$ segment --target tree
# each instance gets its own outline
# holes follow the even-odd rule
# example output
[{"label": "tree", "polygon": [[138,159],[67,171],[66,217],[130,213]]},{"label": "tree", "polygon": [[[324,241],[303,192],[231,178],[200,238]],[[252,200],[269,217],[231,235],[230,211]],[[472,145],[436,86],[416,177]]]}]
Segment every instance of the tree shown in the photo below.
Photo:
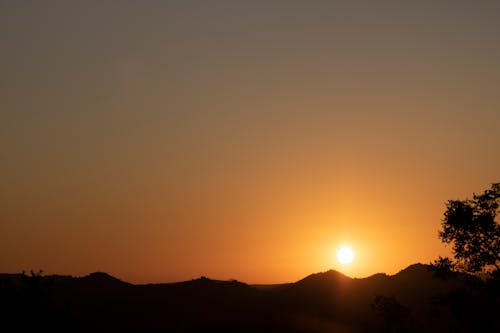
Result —
[{"label": "tree", "polygon": [[380,295],[375,295],[372,305],[370,304],[371,308],[378,316],[382,318],[385,327],[385,331],[390,333],[403,332],[412,332],[414,331],[410,316],[411,312],[408,308],[398,302],[398,301],[394,296],[388,297]]},{"label": "tree", "polygon": [[441,261],[441,264],[446,264],[451,267],[455,267],[463,271],[472,273],[481,272],[491,272],[493,269],[500,270],[500,224],[495,220],[500,202],[500,183],[495,183],[481,195],[473,194],[473,199],[459,200],[449,200],[446,205],[446,210],[442,224],[442,228],[439,232],[440,239],[447,244],[452,244],[452,249],[454,257],[454,263]]}]

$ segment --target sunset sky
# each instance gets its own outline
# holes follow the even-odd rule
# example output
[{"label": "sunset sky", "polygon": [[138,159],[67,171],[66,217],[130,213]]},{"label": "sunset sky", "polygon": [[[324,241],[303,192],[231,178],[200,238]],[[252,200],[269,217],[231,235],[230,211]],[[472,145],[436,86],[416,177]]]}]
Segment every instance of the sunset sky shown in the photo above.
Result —
[{"label": "sunset sky", "polygon": [[[203,275],[217,279],[236,279],[251,283],[292,282],[314,272],[335,269],[355,278],[382,272],[392,274],[415,262],[427,263],[450,252],[437,237],[447,200],[469,197],[500,181],[500,1],[0,1],[0,273],[42,269],[47,273],[82,275],[101,270],[134,283],[181,281]],[[352,246],[356,256],[353,264],[339,265],[334,252],[342,245]]]}]

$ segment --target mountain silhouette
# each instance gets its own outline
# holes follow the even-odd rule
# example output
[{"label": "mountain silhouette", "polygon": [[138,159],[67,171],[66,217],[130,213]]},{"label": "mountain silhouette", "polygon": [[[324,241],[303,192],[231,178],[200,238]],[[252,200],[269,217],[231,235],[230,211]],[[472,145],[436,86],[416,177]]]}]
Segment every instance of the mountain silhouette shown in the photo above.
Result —
[{"label": "mountain silhouette", "polygon": [[498,317],[499,309],[498,280],[486,282],[465,274],[450,273],[445,279],[434,272],[429,265],[414,264],[394,275],[377,274],[361,279],[348,277],[334,270],[312,274],[294,283],[271,285],[249,285],[236,280],[222,281],[203,277],[185,282],[133,285],[102,272],[93,273],[83,277],[26,275],[22,274],[0,274],[0,312],[2,327],[18,331],[39,330],[75,332],[321,332],[469,332],[478,328],[496,330],[500,327]]}]

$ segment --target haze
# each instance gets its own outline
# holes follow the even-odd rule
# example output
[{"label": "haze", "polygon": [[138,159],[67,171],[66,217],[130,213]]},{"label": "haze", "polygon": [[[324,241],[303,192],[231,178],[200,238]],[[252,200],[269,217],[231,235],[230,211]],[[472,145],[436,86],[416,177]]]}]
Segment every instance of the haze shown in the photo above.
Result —
[{"label": "haze", "polygon": [[[494,1],[249,1],[130,1],[110,2],[92,1],[0,2],[0,183],[0,273],[42,268],[47,273],[82,275],[101,270],[131,282],[179,281],[204,275],[219,279],[233,278],[251,283],[292,282],[311,273],[335,268],[350,276],[361,277],[379,272],[394,273],[414,262],[426,263],[450,252],[437,237],[446,199],[464,198],[498,180],[500,165],[500,19],[500,5]],[[350,266],[339,266],[334,253],[342,245],[352,246],[357,258]]]}]

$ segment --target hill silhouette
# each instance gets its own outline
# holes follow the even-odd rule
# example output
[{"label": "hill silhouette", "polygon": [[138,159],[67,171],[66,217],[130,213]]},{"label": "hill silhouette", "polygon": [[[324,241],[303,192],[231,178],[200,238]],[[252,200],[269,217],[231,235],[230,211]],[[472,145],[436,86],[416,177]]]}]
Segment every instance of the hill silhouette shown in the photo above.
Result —
[{"label": "hill silhouette", "polygon": [[83,277],[0,274],[0,294],[1,326],[19,331],[37,330],[83,332],[328,332],[464,332],[480,329],[499,330],[499,296],[498,280],[485,282],[466,274],[450,273],[445,277],[435,273],[429,265],[414,264],[394,275],[377,274],[361,279],[348,277],[334,270],[310,275],[294,283],[275,285],[249,285],[235,280],[221,281],[204,277],[188,281],[173,283],[133,285],[102,272],[97,272]]}]

